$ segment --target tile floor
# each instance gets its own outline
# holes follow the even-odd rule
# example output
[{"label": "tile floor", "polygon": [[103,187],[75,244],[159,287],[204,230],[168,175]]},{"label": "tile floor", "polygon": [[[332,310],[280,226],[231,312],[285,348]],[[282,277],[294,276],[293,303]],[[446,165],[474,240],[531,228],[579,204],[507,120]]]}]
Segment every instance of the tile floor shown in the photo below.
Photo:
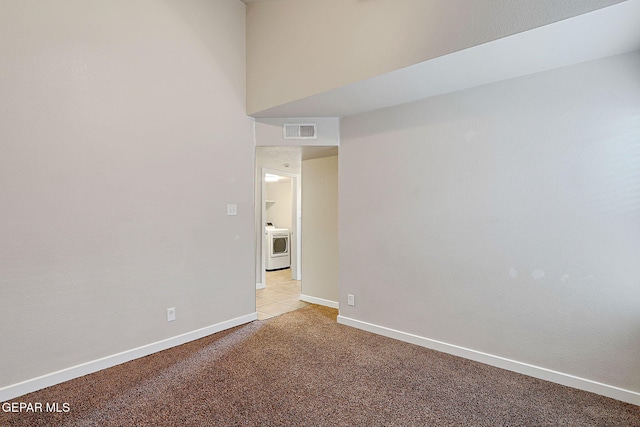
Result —
[{"label": "tile floor", "polygon": [[269,271],[266,272],[266,283],[265,288],[256,291],[256,303],[259,320],[263,320],[291,311],[301,308],[309,304],[299,300],[301,287],[300,281],[291,280],[291,269],[283,269],[285,270]]}]

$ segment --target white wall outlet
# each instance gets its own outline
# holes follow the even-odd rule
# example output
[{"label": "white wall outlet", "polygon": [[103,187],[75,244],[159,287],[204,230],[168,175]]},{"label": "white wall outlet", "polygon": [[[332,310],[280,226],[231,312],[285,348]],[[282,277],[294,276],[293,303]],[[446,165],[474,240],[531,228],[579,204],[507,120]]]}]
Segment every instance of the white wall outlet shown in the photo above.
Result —
[{"label": "white wall outlet", "polygon": [[237,205],[235,204],[227,204],[227,215],[229,216],[233,216],[237,215]]},{"label": "white wall outlet", "polygon": [[168,308],[167,311],[167,322],[170,322],[175,320],[176,316],[175,308]]},{"label": "white wall outlet", "polygon": [[348,305],[350,306],[354,306],[355,304],[355,299],[354,295],[350,294],[348,294]]}]

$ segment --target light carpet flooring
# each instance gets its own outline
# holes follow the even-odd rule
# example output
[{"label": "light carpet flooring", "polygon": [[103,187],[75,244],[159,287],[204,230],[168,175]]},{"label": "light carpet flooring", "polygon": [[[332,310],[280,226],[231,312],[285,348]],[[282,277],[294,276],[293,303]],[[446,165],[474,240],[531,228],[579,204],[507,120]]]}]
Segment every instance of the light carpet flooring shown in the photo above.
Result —
[{"label": "light carpet flooring", "polygon": [[68,404],[69,412],[0,412],[0,426],[23,427],[49,426],[64,427],[209,427],[244,426],[297,427],[376,427],[380,426],[417,427],[526,427],[533,426],[560,427],[640,427],[640,410],[637,406],[497,368],[342,325],[336,322],[337,310],[311,304],[306,307],[263,321],[255,321],[17,398],[15,402],[63,402]]},{"label": "light carpet flooring", "polygon": [[265,288],[256,291],[256,304],[259,320],[263,320],[310,305],[309,304],[299,300],[301,289],[301,282],[296,280],[292,280],[290,268],[276,271],[267,271]]}]

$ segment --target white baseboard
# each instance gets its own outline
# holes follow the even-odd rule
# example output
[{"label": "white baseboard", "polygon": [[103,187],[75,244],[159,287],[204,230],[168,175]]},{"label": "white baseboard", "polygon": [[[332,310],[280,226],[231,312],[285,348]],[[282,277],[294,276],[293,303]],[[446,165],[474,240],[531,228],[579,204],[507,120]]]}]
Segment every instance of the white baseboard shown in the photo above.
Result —
[{"label": "white baseboard", "polygon": [[314,304],[325,306],[332,308],[338,309],[339,307],[339,302],[324,299],[306,295],[302,294],[300,294],[300,300]]},{"label": "white baseboard", "polygon": [[267,286],[263,283],[256,283],[256,290],[263,289]]},{"label": "white baseboard", "polygon": [[18,383],[0,388],[0,402],[5,401],[51,386],[105,369],[179,345],[205,337],[209,335],[247,323],[257,319],[257,312],[249,314],[163,340],[78,365],[54,372]]},{"label": "white baseboard", "polygon": [[568,374],[489,354],[447,343],[361,321],[339,315],[337,319],[338,323],[384,336],[472,360],[544,380],[571,387],[594,393],[636,405],[640,405],[640,393],[624,389]]}]

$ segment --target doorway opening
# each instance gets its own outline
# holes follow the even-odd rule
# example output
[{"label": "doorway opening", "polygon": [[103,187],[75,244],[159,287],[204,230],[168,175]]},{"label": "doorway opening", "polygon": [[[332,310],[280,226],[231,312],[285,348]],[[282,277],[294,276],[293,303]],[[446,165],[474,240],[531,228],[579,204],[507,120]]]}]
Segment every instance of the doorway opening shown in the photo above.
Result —
[{"label": "doorway opening", "polygon": [[[303,162],[308,165],[315,159],[337,156],[338,146],[256,146],[256,169],[255,173],[256,185],[255,203],[256,207],[256,307],[259,320],[303,307],[309,302],[327,305],[322,298],[314,298],[318,291],[315,287],[305,294],[305,276],[302,268],[314,272],[314,264],[322,263],[321,269],[326,266],[327,260],[308,258],[303,261],[303,220],[302,200],[304,196],[303,171]],[[324,225],[313,226],[305,245],[309,245],[311,239],[323,239],[314,232]],[[307,197],[313,197],[315,186],[308,186]],[[311,215],[315,209],[311,209],[307,212]],[[337,283],[328,286],[336,287]]]},{"label": "doorway opening", "polygon": [[263,265],[261,269],[261,286],[257,286],[256,295],[256,307],[259,321],[290,311],[304,307],[307,303],[300,301],[301,285],[301,261],[300,257],[301,237],[301,175],[297,173],[284,172],[274,169],[262,168],[261,174],[262,180],[261,198],[262,202],[261,216],[264,232],[262,243],[262,255]]}]

